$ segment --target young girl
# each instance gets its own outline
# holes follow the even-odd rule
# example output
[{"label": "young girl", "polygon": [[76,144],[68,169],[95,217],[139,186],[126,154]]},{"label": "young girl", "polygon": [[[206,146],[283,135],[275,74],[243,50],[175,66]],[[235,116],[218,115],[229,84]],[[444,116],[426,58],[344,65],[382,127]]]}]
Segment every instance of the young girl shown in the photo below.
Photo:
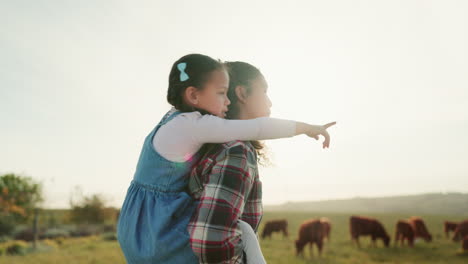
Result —
[{"label": "young girl", "polygon": [[207,56],[199,54],[189,54],[174,62],[170,73],[167,100],[173,107],[147,136],[144,142],[134,177],[129,187],[121,210],[117,228],[118,241],[128,263],[199,263],[190,246],[187,226],[196,204],[186,191],[188,180],[187,176],[192,166],[199,158],[198,150],[206,143],[220,143],[235,140],[256,140],[282,138],[302,134],[318,139],[318,135],[323,135],[325,139],[323,147],[329,147],[329,136],[325,127],[287,120],[268,118],[260,118],[248,120],[224,120],[230,102],[227,96],[229,81],[228,76],[223,64]]}]

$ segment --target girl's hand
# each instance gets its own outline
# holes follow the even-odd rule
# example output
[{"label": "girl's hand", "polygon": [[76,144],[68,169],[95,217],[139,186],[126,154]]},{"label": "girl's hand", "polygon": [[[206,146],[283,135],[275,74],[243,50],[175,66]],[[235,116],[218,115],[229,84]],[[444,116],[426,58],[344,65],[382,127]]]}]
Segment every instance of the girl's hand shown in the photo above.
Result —
[{"label": "girl's hand", "polygon": [[323,135],[325,139],[323,143],[323,148],[329,148],[330,140],[330,136],[327,131],[328,128],[336,124],[336,122],[332,122],[324,125],[313,125],[302,123],[298,123],[296,129],[297,134],[304,134],[317,140],[319,139],[319,135]]}]

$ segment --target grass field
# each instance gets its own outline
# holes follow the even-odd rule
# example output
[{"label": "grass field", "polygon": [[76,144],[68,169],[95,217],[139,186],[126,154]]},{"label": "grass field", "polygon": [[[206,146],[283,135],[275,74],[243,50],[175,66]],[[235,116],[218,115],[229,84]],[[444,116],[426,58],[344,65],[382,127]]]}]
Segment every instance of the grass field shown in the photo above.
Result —
[{"label": "grass field", "polygon": [[[278,218],[288,218],[290,237],[285,239],[279,234],[274,234],[272,238],[260,241],[268,263],[275,264],[324,263],[350,264],[355,263],[397,263],[402,264],[419,263],[430,264],[441,263],[457,264],[468,263],[468,254],[461,253],[461,247],[459,243],[455,243],[445,237],[442,224],[444,220],[460,221],[462,217],[439,216],[441,215],[422,216],[434,238],[432,243],[417,241],[414,248],[394,246],[393,240],[389,248],[384,248],[381,241],[377,242],[377,247],[372,247],[368,238],[361,238],[362,247],[358,249],[351,242],[349,237],[348,222],[349,214],[336,214],[299,212],[295,213],[271,212],[266,212],[262,221]],[[0,256],[0,263],[10,264],[38,264],[61,263],[71,264],[80,263],[111,264],[125,263],[123,256],[116,241],[106,241],[98,237],[64,239],[61,244],[50,247],[40,247],[39,252],[27,254],[23,256]],[[297,231],[299,226],[305,219],[327,216],[332,222],[331,242],[326,243],[323,256],[319,258],[315,247],[314,256],[310,256],[308,248],[306,246],[304,259],[295,255],[294,241],[297,237]],[[367,214],[380,219],[393,239],[394,225],[398,219],[407,218],[411,215],[383,214]]]}]

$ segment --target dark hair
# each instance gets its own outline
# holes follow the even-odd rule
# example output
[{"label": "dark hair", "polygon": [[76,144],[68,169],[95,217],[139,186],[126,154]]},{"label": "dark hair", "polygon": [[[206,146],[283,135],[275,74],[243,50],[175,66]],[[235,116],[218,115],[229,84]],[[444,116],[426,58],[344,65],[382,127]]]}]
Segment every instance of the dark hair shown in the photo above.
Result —
[{"label": "dark hair", "polygon": [[258,77],[263,76],[259,69],[248,63],[239,61],[233,62],[224,62],[229,74],[229,84],[228,97],[231,102],[228,112],[226,114],[227,119],[237,119],[239,114],[239,109],[238,98],[236,94],[235,90],[237,86],[244,86],[248,96],[252,91],[251,82],[258,78]]},{"label": "dark hair", "polygon": [[[239,61],[233,62],[226,62],[224,63],[228,71],[229,77],[229,84],[228,97],[231,103],[229,106],[229,110],[226,114],[226,119],[237,119],[239,116],[239,112],[240,108],[235,90],[237,86],[241,86],[245,87],[247,95],[250,95],[252,91],[252,82],[263,75],[258,68],[248,63]],[[270,163],[268,159],[264,150],[265,147],[263,143],[257,140],[253,141],[250,141],[257,153],[258,159],[259,162],[264,165]]]},{"label": "dark hair", "polygon": [[[178,110],[184,112],[199,110],[189,106],[184,101],[184,97],[183,95],[186,89],[191,86],[201,90],[206,82],[207,82],[212,72],[216,70],[224,70],[224,65],[220,62],[208,56],[200,54],[189,54],[182,57],[175,62],[172,67],[169,76],[169,82],[167,96],[167,101]],[[184,72],[188,75],[188,79],[185,80],[181,79],[181,72],[178,68],[179,63],[185,63],[186,66]],[[204,110],[202,114],[207,113]]]}]

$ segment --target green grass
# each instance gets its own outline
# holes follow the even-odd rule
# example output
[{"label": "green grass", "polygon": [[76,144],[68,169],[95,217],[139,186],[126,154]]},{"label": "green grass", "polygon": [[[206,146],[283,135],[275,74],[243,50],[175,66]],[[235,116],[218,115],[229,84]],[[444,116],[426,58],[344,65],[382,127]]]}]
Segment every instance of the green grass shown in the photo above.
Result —
[{"label": "green grass", "polygon": [[[468,263],[468,258],[467,254],[461,254],[460,245],[446,238],[443,232],[443,220],[463,220],[459,217],[437,216],[422,216],[434,238],[433,242],[429,243],[418,241],[414,248],[395,246],[392,240],[390,248],[385,248],[380,240],[377,243],[377,247],[372,247],[370,238],[366,237],[360,238],[361,248],[357,248],[350,240],[348,219],[351,214],[342,214],[295,212],[271,212],[265,214],[262,222],[276,218],[288,218],[290,238],[284,238],[279,234],[274,234],[271,240],[267,239],[261,241],[263,252],[268,263],[274,264],[285,263],[341,263],[345,264],[360,263],[397,263],[401,264],[420,263],[455,263]],[[298,237],[298,228],[303,221],[310,218],[317,218],[322,216],[328,217],[332,223],[331,241],[325,243],[323,254],[320,258],[314,245],[314,256],[310,256],[309,247],[305,248],[305,258],[295,256],[294,240]],[[392,238],[394,234],[394,226],[397,220],[407,218],[412,215],[384,214],[365,214],[369,216],[374,217],[381,221]]]},{"label": "green grass", "polygon": [[[262,223],[270,219],[281,218],[288,218],[290,237],[284,239],[281,234],[274,233],[272,239],[261,240],[263,251],[269,264],[330,263],[336,264],[387,263],[410,264],[415,263],[434,264],[438,263],[463,264],[468,263],[468,254],[461,253],[461,247],[459,243],[455,243],[445,237],[442,224],[444,220],[460,221],[462,217],[455,217],[435,215],[429,216],[422,216],[434,238],[432,243],[418,241],[413,248],[394,246],[393,240],[389,248],[384,248],[381,241],[377,242],[377,247],[372,247],[369,238],[361,238],[361,249],[351,243],[349,236],[348,223],[349,214],[312,213],[304,212],[266,212],[263,219]],[[98,237],[89,237],[91,238],[65,239],[62,244],[50,247],[41,246],[39,251],[22,256],[0,256],[0,263],[23,264],[38,264],[61,263],[71,264],[80,263],[112,264],[125,263],[122,253],[116,241],[105,241]],[[305,258],[295,257],[294,241],[297,237],[298,227],[305,219],[327,216],[332,222],[331,242],[326,242],[322,258],[318,256],[317,251],[314,246],[314,256],[310,256],[308,247],[305,248]],[[393,239],[394,225],[398,219],[407,218],[412,215],[385,214],[366,214],[369,216],[376,217],[382,222]]]},{"label": "green grass", "polygon": [[125,263],[123,255],[116,241],[106,241],[98,237],[89,237],[85,238],[74,238],[64,239],[61,245],[46,246],[43,242],[38,246],[38,252],[30,253],[23,256],[4,256],[0,257],[0,263],[17,264],[53,264],[57,263],[76,264],[80,264],[84,263],[89,264],[111,264]]}]

